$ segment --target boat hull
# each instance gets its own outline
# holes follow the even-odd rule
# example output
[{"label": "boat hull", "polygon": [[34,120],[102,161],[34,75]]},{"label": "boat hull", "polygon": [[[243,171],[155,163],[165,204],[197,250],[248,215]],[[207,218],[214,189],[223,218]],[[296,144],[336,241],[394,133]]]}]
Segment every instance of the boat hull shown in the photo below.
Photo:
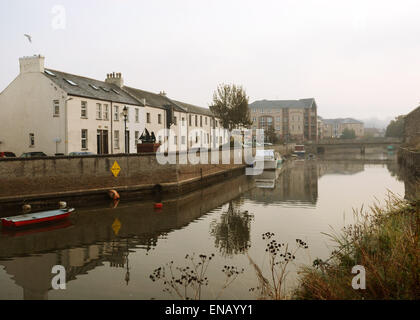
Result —
[{"label": "boat hull", "polygon": [[56,210],[38,213],[28,214],[13,217],[1,218],[1,222],[3,227],[8,228],[16,228],[28,226],[41,224],[42,223],[49,222],[60,221],[69,217],[74,210],[75,209],[59,209],[61,210]]}]

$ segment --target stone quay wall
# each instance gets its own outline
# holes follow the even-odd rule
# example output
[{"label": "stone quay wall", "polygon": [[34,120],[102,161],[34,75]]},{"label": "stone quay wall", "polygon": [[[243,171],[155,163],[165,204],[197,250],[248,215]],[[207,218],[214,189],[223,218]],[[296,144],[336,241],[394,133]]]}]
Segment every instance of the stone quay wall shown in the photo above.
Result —
[{"label": "stone quay wall", "polygon": [[[179,185],[185,185],[185,182],[199,180],[214,181],[210,176],[220,176],[220,173],[244,168],[242,156],[240,164],[235,164],[233,155],[236,150],[227,150],[222,152],[208,151],[208,159],[219,157],[219,163],[215,164],[208,163],[186,164],[179,163],[181,157],[185,158],[185,154],[175,153],[176,163],[160,164],[155,154],[137,154],[99,155],[76,157],[71,157],[19,158],[10,158],[0,159],[0,202],[22,199],[35,199],[39,197],[45,197],[70,194],[82,195],[88,193],[95,193],[105,194],[106,190],[114,189],[119,192],[150,189],[159,184],[170,191],[177,191]],[[117,163],[119,170],[118,175],[114,176],[112,168]],[[231,160],[227,163],[222,163],[222,158],[229,158],[229,154]],[[211,152],[218,153],[211,156]],[[201,153],[197,152],[198,158]]]}]

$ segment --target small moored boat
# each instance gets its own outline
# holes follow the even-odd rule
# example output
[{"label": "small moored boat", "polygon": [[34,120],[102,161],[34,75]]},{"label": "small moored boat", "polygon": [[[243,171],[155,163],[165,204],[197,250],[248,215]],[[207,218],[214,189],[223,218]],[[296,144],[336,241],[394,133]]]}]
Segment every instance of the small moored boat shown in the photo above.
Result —
[{"label": "small moored boat", "polygon": [[45,222],[49,222],[58,221],[68,218],[75,209],[73,208],[67,208],[65,209],[60,209],[56,210],[46,211],[35,213],[30,213],[22,215],[3,218],[0,219],[3,227],[9,228],[13,228],[33,225]]},{"label": "small moored boat", "polygon": [[256,160],[254,160],[253,167],[260,168],[264,170],[274,170],[278,168],[281,164],[283,160],[279,153],[274,151],[273,149],[268,149],[266,150],[257,150],[256,153]]}]

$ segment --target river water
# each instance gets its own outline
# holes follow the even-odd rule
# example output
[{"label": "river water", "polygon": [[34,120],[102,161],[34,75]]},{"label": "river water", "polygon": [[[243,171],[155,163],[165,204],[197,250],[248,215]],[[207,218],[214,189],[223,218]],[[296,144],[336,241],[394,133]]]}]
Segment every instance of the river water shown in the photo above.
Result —
[{"label": "river water", "polygon": [[[178,198],[164,201],[162,211],[154,210],[152,202],[107,203],[102,206],[89,206],[77,208],[77,215],[67,222],[40,229],[30,229],[12,233],[2,230],[0,237],[0,299],[166,299],[177,298],[164,291],[163,282],[150,280],[150,276],[155,269],[173,260],[173,267],[187,265],[186,254],[214,254],[206,273],[209,283],[202,289],[202,299],[253,299],[258,297],[248,289],[257,286],[255,270],[250,264],[249,256],[267,275],[267,264],[266,243],[262,238],[263,233],[272,232],[278,241],[294,247],[298,238],[309,244],[309,248],[298,251],[296,259],[290,266],[288,287],[292,288],[295,283],[296,271],[299,266],[312,263],[315,258],[327,258],[334,245],[324,233],[338,232],[345,225],[354,222],[353,209],[371,205],[376,202],[383,204],[389,191],[404,198],[404,183],[397,178],[397,164],[393,162],[365,162],[361,160],[345,161],[295,161],[276,171],[268,171],[258,178],[246,176],[241,176]],[[65,268],[67,281],[65,290],[52,290],[51,281],[54,276],[51,272],[53,265],[61,265]],[[227,289],[221,291],[225,278],[222,268],[227,265],[245,269]]]}]

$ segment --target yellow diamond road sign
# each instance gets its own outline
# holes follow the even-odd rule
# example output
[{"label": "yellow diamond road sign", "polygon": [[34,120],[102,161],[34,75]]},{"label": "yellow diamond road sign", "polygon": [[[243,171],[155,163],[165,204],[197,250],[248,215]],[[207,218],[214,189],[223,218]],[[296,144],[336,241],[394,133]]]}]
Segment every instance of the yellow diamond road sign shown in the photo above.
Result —
[{"label": "yellow diamond road sign", "polygon": [[122,224],[121,223],[119,219],[117,218],[116,218],[112,225],[112,229],[113,229],[115,235],[118,235],[120,229]]},{"label": "yellow diamond road sign", "polygon": [[121,170],[120,166],[118,164],[116,160],[111,168],[111,172],[113,173],[114,177],[117,177],[119,174]]}]

